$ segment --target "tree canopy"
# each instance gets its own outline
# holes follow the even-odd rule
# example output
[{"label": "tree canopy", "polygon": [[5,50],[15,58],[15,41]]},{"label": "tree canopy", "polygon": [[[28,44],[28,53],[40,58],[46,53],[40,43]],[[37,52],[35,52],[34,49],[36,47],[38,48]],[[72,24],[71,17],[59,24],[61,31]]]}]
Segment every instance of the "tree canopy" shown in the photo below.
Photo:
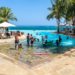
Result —
[{"label": "tree canopy", "polygon": [[0,7],[0,22],[5,22],[6,21],[7,22],[11,20],[17,20],[17,19],[12,12],[12,10],[10,8],[6,7]]},{"label": "tree canopy", "polygon": [[64,18],[66,22],[71,21],[72,21],[72,25],[75,26],[75,0],[51,0],[52,5],[53,6],[48,8],[50,12],[48,16],[47,17],[48,21],[49,20],[53,18],[56,18],[57,20],[58,28],[59,26],[59,25],[61,18]]}]

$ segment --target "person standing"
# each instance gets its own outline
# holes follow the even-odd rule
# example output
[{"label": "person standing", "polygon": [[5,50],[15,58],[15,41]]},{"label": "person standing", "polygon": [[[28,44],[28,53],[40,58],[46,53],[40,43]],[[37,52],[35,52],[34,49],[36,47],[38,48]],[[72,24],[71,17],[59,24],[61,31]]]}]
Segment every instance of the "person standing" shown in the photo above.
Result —
[{"label": "person standing", "polygon": [[44,44],[44,37],[42,35],[42,44]]},{"label": "person standing", "polygon": [[30,37],[30,41],[31,47],[33,47],[34,39],[32,35]]},{"label": "person standing", "polygon": [[59,42],[63,41],[62,40],[61,36],[59,36]]},{"label": "person standing", "polygon": [[56,40],[56,44],[58,48],[59,45],[59,40]]},{"label": "person standing", "polygon": [[19,39],[18,34],[16,32],[15,39],[15,49],[18,49]]},{"label": "person standing", "polygon": [[29,48],[30,44],[30,36],[28,32],[27,37],[27,45]]}]

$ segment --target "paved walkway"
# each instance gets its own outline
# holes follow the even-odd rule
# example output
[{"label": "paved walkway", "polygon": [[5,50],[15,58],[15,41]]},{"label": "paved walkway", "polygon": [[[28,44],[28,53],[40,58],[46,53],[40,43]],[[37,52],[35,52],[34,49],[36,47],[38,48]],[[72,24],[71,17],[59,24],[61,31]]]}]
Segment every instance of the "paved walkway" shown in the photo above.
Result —
[{"label": "paved walkway", "polygon": [[47,62],[43,64],[39,65],[41,66],[34,67],[31,69],[34,74],[35,75],[75,75],[75,58],[74,57],[68,58],[70,57],[64,57],[60,59],[57,59],[57,60],[50,62],[52,63],[47,63]]},{"label": "paved walkway", "polygon": [[1,55],[0,58],[0,75],[28,75],[28,72],[27,67],[24,67],[24,68],[18,65],[13,61],[7,57]]},{"label": "paved walkway", "polygon": [[6,44],[13,43],[14,43],[14,37],[10,37],[12,38],[4,39],[0,39],[0,45],[4,44],[8,43]]},{"label": "paved walkway", "polygon": [[[75,51],[70,54],[72,55],[67,56],[69,55],[66,56],[62,55],[64,56],[60,56],[56,58],[54,58],[56,59],[50,62],[46,62],[36,66],[32,67],[29,68],[27,65],[24,67],[22,65],[22,67],[18,64],[15,63],[15,61],[10,61],[13,60],[8,57],[8,56],[1,54],[0,55],[0,75],[75,75]],[[11,60],[8,60],[9,59]]]}]

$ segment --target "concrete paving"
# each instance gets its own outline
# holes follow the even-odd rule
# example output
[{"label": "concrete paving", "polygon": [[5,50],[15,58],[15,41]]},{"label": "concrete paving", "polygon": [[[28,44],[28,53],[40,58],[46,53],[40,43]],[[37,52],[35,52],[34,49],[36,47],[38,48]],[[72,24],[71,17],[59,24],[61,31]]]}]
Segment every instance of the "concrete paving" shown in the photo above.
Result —
[{"label": "concrete paving", "polygon": [[[0,55],[0,75],[75,75],[75,57],[72,51],[71,56],[65,56],[63,55],[54,59],[54,60],[50,62],[46,62],[33,67],[29,67],[25,65],[24,66],[24,67],[20,65],[15,63],[17,61],[10,61],[13,59],[9,60],[7,60],[11,58],[5,55],[1,54]],[[4,58],[5,57],[7,58]]]}]

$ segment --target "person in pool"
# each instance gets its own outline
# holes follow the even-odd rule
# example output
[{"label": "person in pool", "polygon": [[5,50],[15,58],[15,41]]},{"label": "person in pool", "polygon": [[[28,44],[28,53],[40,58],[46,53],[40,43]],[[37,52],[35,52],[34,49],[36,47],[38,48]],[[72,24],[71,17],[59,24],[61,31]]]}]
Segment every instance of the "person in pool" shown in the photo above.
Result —
[{"label": "person in pool", "polygon": [[45,35],[45,39],[48,39],[48,37],[49,36]]},{"label": "person in pool", "polygon": [[22,50],[23,49],[22,44],[19,44],[18,47],[19,50]]},{"label": "person in pool", "polygon": [[15,37],[15,49],[17,49],[18,48],[19,40],[18,34],[16,32]]},{"label": "person in pool", "polygon": [[68,35],[66,39],[69,39],[69,37]]},{"label": "person in pool", "polygon": [[30,44],[30,36],[28,32],[27,37],[27,45],[29,48]]},{"label": "person in pool", "polygon": [[39,42],[40,41],[37,37],[37,41]]},{"label": "person in pool", "polygon": [[42,36],[42,45],[44,42],[44,36]]},{"label": "person in pool", "polygon": [[58,48],[59,45],[59,40],[56,40],[56,44]]},{"label": "person in pool", "polygon": [[59,42],[63,41],[62,40],[61,36],[59,36]]},{"label": "person in pool", "polygon": [[38,35],[38,32],[35,34]]},{"label": "person in pool", "polygon": [[47,46],[48,40],[48,36],[46,34],[45,39],[45,43]]},{"label": "person in pool", "polygon": [[33,47],[33,44],[35,40],[31,34],[30,41],[31,47]]}]

